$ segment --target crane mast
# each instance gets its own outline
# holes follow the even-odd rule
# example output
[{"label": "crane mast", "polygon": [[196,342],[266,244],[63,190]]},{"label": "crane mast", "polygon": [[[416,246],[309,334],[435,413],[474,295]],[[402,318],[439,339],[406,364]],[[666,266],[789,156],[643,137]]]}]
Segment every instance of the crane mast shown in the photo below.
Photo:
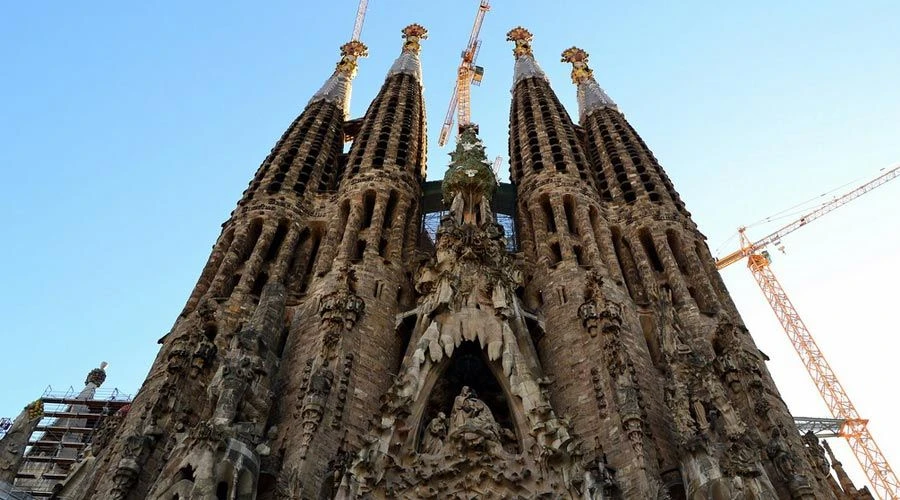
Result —
[{"label": "crane mast", "polygon": [[868,420],[861,417],[818,346],[769,266],[769,258],[764,254],[751,254],[748,258],[748,266],[760,287],[834,418],[843,420],[838,434],[846,439],[867,476],[877,496],[882,499],[896,499],[900,489],[900,482],[867,428]]},{"label": "crane mast", "polygon": [[360,0],[359,2],[356,16],[353,30],[351,38],[351,41],[358,41],[361,34],[362,29],[367,9],[368,0]]},{"label": "crane mast", "polygon": [[806,326],[771,269],[768,253],[763,248],[797,229],[895,178],[900,176],[900,164],[866,183],[828,202],[754,243],[747,235],[745,227],[739,228],[741,248],[716,262],[717,269],[721,269],[748,256],[748,267],[786,333],[833,417],[827,424],[837,428],[837,434],[846,439],[866,475],[877,497],[884,500],[900,499],[900,482],[867,427],[868,420],[861,417]]},{"label": "crane mast", "polygon": [[446,116],[439,135],[439,146],[444,146],[448,141],[455,114],[458,114],[457,120],[459,128],[471,122],[470,91],[472,84],[479,85],[484,69],[475,65],[481,42],[479,36],[485,15],[490,8],[489,0],[481,0],[476,15],[467,45],[461,56],[461,61],[457,73],[457,77],[448,108]]}]

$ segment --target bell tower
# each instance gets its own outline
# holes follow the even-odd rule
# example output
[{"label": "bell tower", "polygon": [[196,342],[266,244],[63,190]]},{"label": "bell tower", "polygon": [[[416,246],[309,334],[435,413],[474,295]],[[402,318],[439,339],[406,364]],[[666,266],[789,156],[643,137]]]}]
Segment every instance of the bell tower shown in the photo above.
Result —
[{"label": "bell tower", "polygon": [[424,27],[413,23],[402,30],[403,46],[375,99],[371,102],[348,153],[346,166],[334,197],[327,203],[322,243],[311,284],[296,311],[283,356],[280,422],[274,447],[283,464],[282,476],[295,496],[315,499],[334,491],[333,475],[340,475],[351,450],[359,448],[372,416],[378,413],[381,396],[390,388],[400,363],[405,338],[395,330],[395,315],[408,307],[412,297],[411,265],[418,242],[420,196],[426,168],[426,129],[419,54],[427,33]]}]

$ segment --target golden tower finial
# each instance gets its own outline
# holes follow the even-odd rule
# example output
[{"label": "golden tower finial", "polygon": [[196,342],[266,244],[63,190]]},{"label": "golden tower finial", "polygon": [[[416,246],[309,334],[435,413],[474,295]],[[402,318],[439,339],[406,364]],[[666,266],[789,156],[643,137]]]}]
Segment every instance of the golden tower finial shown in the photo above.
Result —
[{"label": "golden tower finial", "polygon": [[589,57],[588,53],[582,49],[573,46],[563,52],[561,62],[570,62],[573,66],[571,76],[573,83],[578,84],[593,78],[593,72],[587,65]]},{"label": "golden tower finial", "polygon": [[526,55],[533,56],[532,48],[530,43],[533,39],[532,33],[520,26],[515,28],[514,28],[507,33],[507,41],[511,41],[515,43],[513,51],[514,54],[517,58]]},{"label": "golden tower finial", "polygon": [[336,67],[336,71],[344,74],[351,78],[355,77],[358,65],[357,60],[361,57],[367,57],[368,53],[367,46],[358,40],[353,40],[340,46],[341,58]]},{"label": "golden tower finial", "polygon": [[402,30],[404,40],[403,51],[406,52],[412,52],[418,54],[420,51],[420,41],[428,38],[428,31],[422,26],[418,24],[411,24]]}]

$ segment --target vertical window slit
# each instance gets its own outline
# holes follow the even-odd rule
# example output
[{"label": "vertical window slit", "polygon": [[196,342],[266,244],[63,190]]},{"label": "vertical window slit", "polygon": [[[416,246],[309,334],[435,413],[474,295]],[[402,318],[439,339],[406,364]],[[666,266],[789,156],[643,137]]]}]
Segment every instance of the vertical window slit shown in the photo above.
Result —
[{"label": "vertical window slit", "polygon": [[663,264],[657,252],[650,232],[646,229],[641,229],[639,232],[639,238],[642,245],[653,269],[658,272],[663,272],[664,268]]},{"label": "vertical window slit", "polygon": [[319,249],[321,241],[321,235],[317,232],[313,234],[312,243],[306,267],[300,292],[303,293],[307,290],[312,278],[312,274]]},{"label": "vertical window slit", "polygon": [[360,228],[363,229],[369,228],[371,226],[374,210],[376,195],[374,191],[367,191],[364,196],[363,205],[364,210],[363,215],[362,223]]},{"label": "vertical window slit", "polygon": [[573,235],[578,235],[577,223],[575,219],[575,204],[574,199],[570,194],[563,197],[563,203],[568,232]]},{"label": "vertical window slit", "polygon": [[554,215],[549,199],[545,196],[540,199],[540,203],[545,221],[547,231],[550,233],[557,233],[556,223]]}]

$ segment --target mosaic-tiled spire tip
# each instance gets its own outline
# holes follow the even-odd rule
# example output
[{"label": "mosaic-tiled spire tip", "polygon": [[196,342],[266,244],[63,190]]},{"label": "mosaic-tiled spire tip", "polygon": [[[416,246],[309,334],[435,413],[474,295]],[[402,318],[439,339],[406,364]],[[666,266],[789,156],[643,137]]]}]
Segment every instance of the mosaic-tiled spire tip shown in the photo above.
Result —
[{"label": "mosaic-tiled spire tip", "polygon": [[368,57],[368,49],[365,44],[357,40],[353,40],[344,44],[340,47],[341,59],[337,64],[335,71],[347,75],[350,79],[356,76],[358,64],[358,59],[364,57]]},{"label": "mosaic-tiled spire tip", "polygon": [[561,53],[561,62],[569,62],[573,65],[571,76],[573,83],[578,84],[585,82],[593,78],[593,72],[587,65],[589,57],[588,53],[582,49],[572,46]]},{"label": "mosaic-tiled spire tip", "polygon": [[515,28],[514,28],[507,33],[507,41],[511,41],[515,43],[515,46],[513,50],[514,55],[518,58],[524,56],[533,56],[531,45],[531,41],[533,40],[533,33],[520,26]]},{"label": "mosaic-tiled spire tip", "polygon": [[531,78],[536,77],[547,81],[547,77],[535,60],[531,45],[533,38],[533,33],[520,26],[510,30],[507,34],[507,41],[512,41],[515,45],[513,49],[513,53],[515,57],[514,80],[514,85],[526,78]]},{"label": "mosaic-tiled spire tip", "polygon": [[421,40],[427,39],[428,33],[424,27],[418,24],[410,24],[402,30],[404,40],[403,49],[404,52],[412,52],[418,54],[421,48],[420,43]]},{"label": "mosaic-tiled spire tip", "polygon": [[571,63],[572,67],[571,75],[572,81],[578,88],[578,98],[580,119],[599,109],[606,108],[618,109],[616,104],[600,86],[595,79],[592,70],[588,67],[589,54],[582,49],[572,46],[561,53],[561,61]]}]

